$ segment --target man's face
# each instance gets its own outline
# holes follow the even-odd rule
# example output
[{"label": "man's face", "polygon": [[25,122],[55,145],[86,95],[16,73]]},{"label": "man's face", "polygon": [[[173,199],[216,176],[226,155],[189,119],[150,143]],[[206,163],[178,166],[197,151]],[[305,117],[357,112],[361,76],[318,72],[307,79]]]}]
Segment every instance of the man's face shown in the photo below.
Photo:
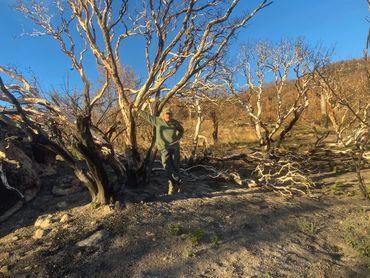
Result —
[{"label": "man's face", "polygon": [[169,122],[172,118],[172,113],[168,112],[166,113],[164,113],[163,116],[163,120],[167,122]]}]

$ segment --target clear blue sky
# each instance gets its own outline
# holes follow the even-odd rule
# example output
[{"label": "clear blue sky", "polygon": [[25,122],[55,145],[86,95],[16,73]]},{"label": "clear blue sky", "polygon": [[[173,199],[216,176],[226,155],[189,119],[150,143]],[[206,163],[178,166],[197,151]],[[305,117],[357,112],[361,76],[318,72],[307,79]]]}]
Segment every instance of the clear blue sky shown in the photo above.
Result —
[{"label": "clear blue sky", "polygon": [[[313,44],[320,42],[327,47],[335,47],[334,61],[343,60],[362,57],[369,25],[365,18],[369,16],[366,0],[275,0],[273,4],[263,10],[248,24],[246,28],[239,32],[238,40],[235,45],[241,42],[251,42],[261,39],[266,39],[277,41],[283,38],[295,38],[301,36],[305,37],[306,41]],[[70,69],[71,63],[60,51],[56,42],[51,37],[32,37],[20,36],[23,26],[29,26],[30,22],[8,7],[16,0],[0,0],[0,24],[1,28],[0,45],[0,65],[13,65],[25,73],[29,71],[36,75],[44,91],[53,88],[61,88],[68,74],[73,81],[73,73]],[[140,75],[145,73],[144,57],[137,53],[134,41],[126,50],[130,53],[124,61],[135,69]],[[250,1],[243,0],[241,7],[245,4],[247,9],[252,7],[251,3],[258,3],[257,0]],[[90,78],[97,78],[92,72]]]}]

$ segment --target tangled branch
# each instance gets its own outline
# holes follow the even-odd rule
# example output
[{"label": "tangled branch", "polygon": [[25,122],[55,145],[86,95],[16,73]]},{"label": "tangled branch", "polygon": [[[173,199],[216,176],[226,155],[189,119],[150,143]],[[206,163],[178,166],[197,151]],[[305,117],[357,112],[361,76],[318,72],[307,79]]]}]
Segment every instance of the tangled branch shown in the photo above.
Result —
[{"label": "tangled branch", "polygon": [[291,154],[274,154],[273,156],[267,157],[261,153],[256,153],[251,156],[259,162],[256,167],[251,176],[259,183],[286,197],[291,197],[295,193],[304,194],[311,194],[310,189],[316,185],[313,182],[302,169],[303,168],[299,158]]}]

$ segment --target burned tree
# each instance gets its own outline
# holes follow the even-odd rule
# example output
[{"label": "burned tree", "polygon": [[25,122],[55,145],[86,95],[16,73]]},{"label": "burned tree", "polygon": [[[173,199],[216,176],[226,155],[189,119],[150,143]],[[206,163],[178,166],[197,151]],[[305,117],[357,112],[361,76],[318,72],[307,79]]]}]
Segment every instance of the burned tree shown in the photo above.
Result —
[{"label": "burned tree", "polygon": [[[124,167],[118,160],[113,158],[114,154],[109,154],[110,159],[101,155],[102,141],[99,141],[100,136],[91,134],[93,127],[87,118],[80,115],[75,115],[69,110],[70,106],[64,104],[58,100],[50,101],[42,97],[36,88],[19,74],[0,67],[0,71],[13,78],[18,82],[5,86],[1,78],[0,81],[1,100],[5,103],[0,112],[0,120],[5,124],[21,130],[28,136],[27,140],[50,150],[54,153],[60,155],[63,159],[73,170],[77,178],[86,186],[90,193],[93,201],[99,204],[106,204],[112,201],[113,194],[112,189],[112,185],[109,181],[104,166],[104,160],[109,165],[114,165],[122,169],[120,174],[124,175]],[[81,155],[83,162],[75,158],[73,154],[73,150]]]},{"label": "burned tree", "polygon": [[[239,17],[235,16],[236,11],[241,5],[239,0],[234,0],[227,4],[217,1],[159,1],[145,0],[133,7],[128,7],[128,1],[56,0],[47,2],[38,0],[26,1],[19,0],[15,9],[31,20],[36,28],[29,34],[36,36],[44,35],[52,37],[59,43],[61,51],[69,58],[81,81],[82,89],[73,96],[55,96],[53,105],[37,93],[36,87],[31,85],[21,76],[4,68],[1,71],[19,81],[18,87],[3,86],[2,91],[10,105],[16,108],[15,112],[3,111],[5,121],[9,121],[9,113],[19,114],[19,123],[9,122],[28,132],[29,137],[52,149],[63,157],[71,166],[79,178],[89,189],[94,201],[105,204],[111,201],[112,190],[104,164],[109,163],[119,176],[126,176],[127,170],[136,173],[145,167],[139,154],[137,141],[136,112],[150,97],[155,99],[153,114],[159,113],[170,99],[176,95],[200,71],[212,65],[222,58],[231,39],[238,29],[242,27],[262,9],[268,6],[271,2],[263,0],[251,12]],[[142,38],[142,49],[146,59],[147,73],[138,86],[133,86],[125,81],[122,72],[122,66],[126,53],[122,51],[122,46],[134,36]],[[94,124],[96,108],[110,86],[114,87],[122,120],[121,125],[111,126],[113,130],[102,130]],[[116,156],[111,134],[123,134],[126,161],[129,169],[125,169]],[[93,91],[95,85],[86,72],[86,63],[89,58],[95,61],[95,66],[103,72],[103,82]],[[72,145],[78,150],[87,166],[87,173],[82,169],[66,147]],[[45,119],[54,119],[56,124],[48,126]],[[14,93],[22,86],[21,94],[17,97]],[[74,113],[66,112],[62,107],[72,109]],[[60,140],[54,141],[52,135],[57,134]],[[38,100],[30,103],[28,95]],[[64,106],[62,99],[67,99],[69,104]],[[22,104],[23,98],[28,98],[27,103]],[[137,184],[138,180],[132,179],[132,183]],[[105,152],[110,159],[105,159]]]},{"label": "burned tree", "polygon": [[[282,41],[276,45],[266,42],[261,42],[253,46],[244,46],[241,55],[241,63],[233,67],[224,67],[224,72],[223,79],[231,93],[235,95],[240,103],[244,106],[254,125],[256,134],[260,145],[265,147],[267,151],[271,150],[275,147],[280,146],[286,136],[292,129],[300,118],[308,106],[309,102],[308,94],[313,87],[313,76],[315,70],[327,63],[328,57],[326,53],[322,53],[319,49],[311,49],[305,44],[303,40],[299,39],[293,42],[291,41]],[[236,78],[242,76],[245,81],[245,87],[237,87]],[[288,80],[293,74],[295,78],[294,82]],[[268,79],[274,80],[271,83],[267,84]]]}]

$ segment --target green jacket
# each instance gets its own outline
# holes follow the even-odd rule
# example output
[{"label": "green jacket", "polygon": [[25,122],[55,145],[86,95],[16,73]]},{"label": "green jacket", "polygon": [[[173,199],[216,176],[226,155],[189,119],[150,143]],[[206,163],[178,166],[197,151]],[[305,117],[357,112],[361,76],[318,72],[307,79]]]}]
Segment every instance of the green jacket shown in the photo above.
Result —
[{"label": "green jacket", "polygon": [[167,124],[162,118],[155,116],[150,115],[148,112],[142,111],[138,111],[138,115],[152,125],[156,127],[156,146],[160,151],[171,147],[179,147],[179,141],[182,137],[184,133],[184,130],[181,124],[177,120],[171,119]]}]

